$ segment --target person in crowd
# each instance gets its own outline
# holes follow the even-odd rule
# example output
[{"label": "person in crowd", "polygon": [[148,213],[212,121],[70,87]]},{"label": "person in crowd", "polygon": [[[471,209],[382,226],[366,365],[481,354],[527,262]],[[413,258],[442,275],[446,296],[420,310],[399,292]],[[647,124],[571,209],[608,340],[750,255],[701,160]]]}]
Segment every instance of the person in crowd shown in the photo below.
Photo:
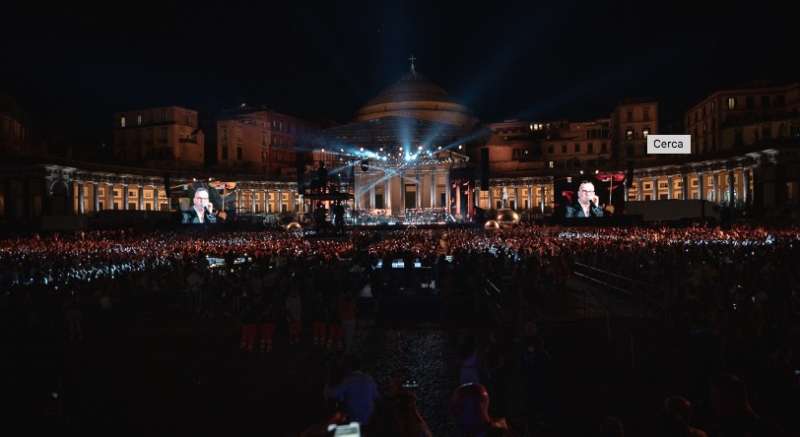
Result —
[{"label": "person in crowd", "polygon": [[726,437],[779,437],[784,435],[783,431],[774,424],[761,416],[754,411],[750,403],[745,383],[736,375],[726,373],[719,375],[713,379],[711,386],[711,399],[716,418],[713,428],[709,430],[713,436]]},{"label": "person in crowd", "polygon": [[456,424],[459,436],[470,437],[513,436],[504,418],[492,418],[489,413],[489,405],[490,401],[489,394],[483,385],[475,383],[468,383],[459,386],[454,392],[450,402],[449,411]]},{"label": "person in crowd", "polygon": [[350,292],[344,292],[340,297],[338,305],[338,316],[342,326],[344,341],[344,348],[345,352],[350,353],[353,347],[355,337],[356,323],[356,301]]},{"label": "person in crowd", "polygon": [[302,332],[302,301],[298,289],[293,287],[286,299],[285,306],[287,319],[289,330],[289,344],[295,344],[299,343]]},{"label": "person in crowd", "polygon": [[671,396],[665,399],[659,427],[657,434],[662,437],[708,437],[705,432],[691,426],[691,403],[685,398],[681,396]]},{"label": "person in crowd", "polygon": [[348,366],[349,372],[339,384],[332,386],[326,386],[324,392],[326,397],[336,399],[343,403],[345,412],[347,413],[348,420],[357,422],[363,425],[367,424],[374,411],[376,401],[380,398],[377,385],[372,377],[361,370],[361,364],[360,360],[357,356],[353,355],[348,358]]},{"label": "person in crowd", "polygon": [[408,392],[397,392],[392,396],[388,396],[380,401],[366,429],[366,435],[393,437],[432,437],[431,431],[417,408],[415,394]]}]

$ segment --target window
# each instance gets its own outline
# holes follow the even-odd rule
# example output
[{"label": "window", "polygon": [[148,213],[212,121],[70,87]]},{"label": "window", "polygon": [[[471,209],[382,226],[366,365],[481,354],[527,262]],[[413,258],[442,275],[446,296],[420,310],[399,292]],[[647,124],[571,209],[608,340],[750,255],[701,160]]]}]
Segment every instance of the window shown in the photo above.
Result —
[{"label": "window", "polygon": [[242,159],[242,149],[241,147],[237,147],[236,151],[237,159],[241,161]]},{"label": "window", "polygon": [[752,110],[754,106],[754,100],[753,96],[747,96],[745,105],[747,110]]},{"label": "window", "polygon": [[575,143],[574,146],[574,152],[576,153],[580,153],[581,151],[581,147],[580,143]]},{"label": "window", "polygon": [[775,98],[775,106],[784,106],[785,104],[785,96],[783,95],[777,95]]},{"label": "window", "polygon": [[125,128],[126,126],[126,118],[127,117],[123,116],[121,117],[120,118],[120,127]]},{"label": "window", "polygon": [[765,108],[769,108],[770,106],[771,101],[770,96],[762,96],[761,101],[761,106]]},{"label": "window", "polygon": [[547,150],[549,154],[553,154],[554,150],[554,146],[552,144],[547,146]]},{"label": "window", "polygon": [[549,161],[549,168],[554,168],[554,163],[555,165],[554,161]]},{"label": "window", "polygon": [[632,140],[633,138],[633,129],[629,127],[630,128],[627,128],[625,136],[626,138],[626,140]]},{"label": "window", "polygon": [[161,129],[160,127],[160,135],[159,139],[160,143],[164,144],[167,143],[168,137],[168,130],[166,127],[162,127]]},{"label": "window", "polygon": [[137,116],[137,125],[141,126],[142,124],[142,116],[143,115],[139,114]]},{"label": "window", "polygon": [[594,153],[594,150],[593,143],[588,143],[587,148],[587,153]]},{"label": "window", "polygon": [[561,147],[561,153],[563,154],[567,153],[567,146],[566,144],[562,144]]},{"label": "window", "polygon": [[633,121],[633,112],[632,110],[628,110],[627,113],[627,121],[629,122]]},{"label": "window", "polygon": [[736,101],[735,97],[728,97],[727,100],[727,104],[728,110],[732,110],[736,109]]},{"label": "window", "polygon": [[607,152],[607,144],[605,143],[601,143],[601,152],[603,153]]},{"label": "window", "polygon": [[644,121],[650,121],[649,110],[649,108],[644,108],[643,113]]},{"label": "window", "polygon": [[223,160],[227,160],[228,158],[228,148],[227,146],[223,146],[221,150],[221,159]]}]

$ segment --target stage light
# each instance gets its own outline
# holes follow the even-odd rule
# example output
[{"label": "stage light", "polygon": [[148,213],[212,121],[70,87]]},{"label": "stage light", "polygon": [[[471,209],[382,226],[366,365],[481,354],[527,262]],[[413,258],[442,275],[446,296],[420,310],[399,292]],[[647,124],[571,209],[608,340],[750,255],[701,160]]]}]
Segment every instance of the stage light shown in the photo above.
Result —
[{"label": "stage light", "polygon": [[420,146],[422,145],[418,146],[418,150],[422,150],[422,146]]},{"label": "stage light", "polygon": [[596,176],[598,173],[599,175],[599,171],[597,168],[595,171]]},{"label": "stage light", "polygon": [[325,149],[323,147],[321,150],[322,153],[325,153]]},{"label": "stage light", "polygon": [[442,146],[438,146],[438,150],[442,150]]},{"label": "stage light", "polygon": [[361,152],[364,152],[364,148],[362,146],[360,149]]},{"label": "stage light", "polygon": [[381,152],[383,152],[383,147],[382,147],[378,150]]},{"label": "stage light", "polygon": [[460,150],[462,150],[463,146],[464,145],[459,145],[458,148]]}]

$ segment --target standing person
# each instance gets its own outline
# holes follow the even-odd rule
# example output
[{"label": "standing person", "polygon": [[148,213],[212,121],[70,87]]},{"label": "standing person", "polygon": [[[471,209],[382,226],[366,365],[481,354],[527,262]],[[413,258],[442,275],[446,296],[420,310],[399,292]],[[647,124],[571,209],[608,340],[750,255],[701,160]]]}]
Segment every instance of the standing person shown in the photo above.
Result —
[{"label": "standing person", "polygon": [[276,327],[276,322],[277,318],[275,306],[270,295],[270,297],[266,300],[260,319],[260,329],[261,333],[260,348],[262,352],[272,352],[274,335]]},{"label": "standing person", "polygon": [[326,303],[322,294],[323,293],[317,291],[313,293],[311,315],[312,319],[312,324],[313,344],[325,346],[327,342],[326,333],[326,326],[327,312]]},{"label": "standing person", "polygon": [[344,337],[344,345],[345,351],[349,353],[352,348],[354,340],[356,325],[356,303],[351,293],[344,293],[339,302],[338,308],[339,316],[342,326]]},{"label": "standing person", "polygon": [[285,304],[287,320],[289,328],[289,338],[290,344],[295,344],[299,342],[302,331],[302,303],[300,295],[296,287],[292,287],[290,292],[286,299]]},{"label": "standing person", "polygon": [[242,316],[241,339],[240,348],[244,351],[249,352],[253,352],[255,344],[258,328],[259,312],[256,305],[248,305]]},{"label": "standing person", "polygon": [[335,348],[340,351],[344,348],[343,337],[343,330],[340,318],[338,306],[331,303],[326,305],[327,317],[327,347],[330,351]]},{"label": "standing person", "polygon": [[348,420],[357,422],[363,425],[367,424],[375,408],[375,402],[379,399],[379,395],[377,385],[372,377],[361,370],[361,363],[357,356],[351,356],[349,359],[349,372],[338,385],[331,387],[327,385],[324,390],[325,396],[329,398],[334,398],[341,401],[348,416]]}]

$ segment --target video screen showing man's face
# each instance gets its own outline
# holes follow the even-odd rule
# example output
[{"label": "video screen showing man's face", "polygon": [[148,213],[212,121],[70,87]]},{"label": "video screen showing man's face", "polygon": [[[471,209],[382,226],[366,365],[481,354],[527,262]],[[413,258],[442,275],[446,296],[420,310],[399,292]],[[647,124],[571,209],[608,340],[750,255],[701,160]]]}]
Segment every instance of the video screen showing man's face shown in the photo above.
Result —
[{"label": "video screen showing man's face", "polygon": [[219,218],[218,214],[219,210],[215,206],[212,196],[212,191],[208,188],[204,186],[195,188],[192,198],[191,207],[182,212],[182,224],[216,224]]}]

